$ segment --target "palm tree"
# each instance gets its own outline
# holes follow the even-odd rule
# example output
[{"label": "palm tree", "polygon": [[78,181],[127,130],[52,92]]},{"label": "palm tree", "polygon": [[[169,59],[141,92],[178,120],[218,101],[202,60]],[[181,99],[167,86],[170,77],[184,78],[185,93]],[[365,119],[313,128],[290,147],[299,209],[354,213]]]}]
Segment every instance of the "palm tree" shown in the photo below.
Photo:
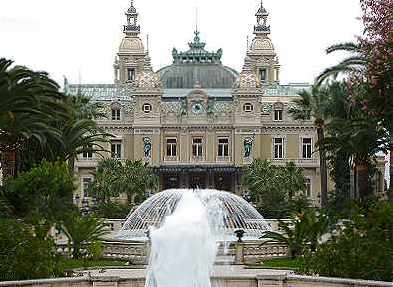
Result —
[{"label": "palm tree", "polygon": [[143,202],[146,198],[147,191],[153,191],[157,189],[158,184],[158,180],[156,174],[155,176],[148,164],[141,161],[133,161],[127,160],[124,164],[122,170],[123,170],[122,175],[119,179],[118,184],[120,193],[127,193],[129,203],[135,203],[137,204]]},{"label": "palm tree", "polygon": [[[328,54],[339,51],[348,52],[352,55],[332,67],[328,68],[319,75],[316,80],[316,84],[320,85],[330,78],[334,77],[335,78],[340,75],[347,75],[354,74],[363,75],[366,71],[370,62],[367,56],[363,51],[360,43],[349,42],[347,43],[342,43],[330,46],[326,51]],[[389,131],[390,135],[387,135],[387,139],[390,139],[389,149],[390,157],[390,163],[389,167],[390,173],[390,178],[389,191],[388,193],[389,199],[393,201],[393,135],[393,129],[388,123],[386,127]],[[370,150],[374,149],[371,146]]]},{"label": "palm tree", "polygon": [[310,209],[298,214],[288,222],[280,220],[279,223],[279,228],[283,231],[279,232],[268,231],[259,239],[265,240],[262,245],[273,243],[276,244],[283,244],[287,246],[288,250],[288,254],[292,260],[293,259],[302,255],[308,250],[315,251],[321,236],[325,234],[328,230],[329,225],[328,218],[322,214],[318,214]]},{"label": "palm tree", "polygon": [[355,178],[357,190],[357,195],[361,200],[365,200],[372,195],[369,183],[369,167],[376,153],[381,151],[386,152],[386,130],[382,127],[378,121],[367,116],[363,112],[359,111],[352,111],[351,119],[343,119],[335,118],[329,125],[329,134],[320,145],[331,154],[341,153],[350,155],[354,166]]},{"label": "palm tree", "polygon": [[69,244],[72,248],[72,257],[75,259],[81,258],[82,256],[87,255],[83,251],[89,244],[93,244],[101,241],[103,236],[108,233],[105,225],[103,220],[96,218],[92,216],[82,216],[78,213],[70,215],[64,222],[62,228],[66,235],[69,241]]},{"label": "palm tree", "polygon": [[[330,97],[327,87],[312,86],[311,91],[302,90],[299,94],[300,98],[296,98],[293,102],[297,105],[290,109],[289,112],[295,120],[308,120],[313,119],[316,130],[317,128],[318,143],[323,141],[325,136],[325,129],[326,123],[329,118],[329,111]],[[321,179],[321,203],[322,207],[326,207],[328,202],[328,178],[327,171],[326,154],[324,150],[320,148],[319,151]]]},{"label": "palm tree", "polygon": [[155,191],[158,185],[158,181],[157,177],[147,163],[140,161],[132,161],[128,160],[123,163],[115,159],[106,159],[101,161],[95,173],[95,178],[89,189],[90,194],[97,199],[98,203],[103,205],[111,203],[112,198],[119,196],[121,194],[127,194],[128,200],[130,205],[133,203],[138,204],[146,199],[147,191]]},{"label": "palm tree", "polygon": [[330,54],[338,51],[351,53],[351,55],[336,65],[325,70],[317,77],[316,81],[317,85],[320,85],[330,78],[335,78],[340,75],[347,75],[351,73],[363,73],[366,69],[368,64],[368,60],[362,53],[360,44],[352,42],[348,42],[346,43],[341,43],[333,45],[327,48],[326,53]]},{"label": "palm tree", "polygon": [[18,155],[27,141],[34,140],[40,145],[44,145],[49,135],[56,137],[59,135],[58,131],[50,125],[52,119],[65,110],[61,103],[63,96],[59,91],[59,87],[57,83],[48,78],[46,73],[38,72],[34,72],[24,67],[18,66],[12,67],[13,62],[2,58],[0,61],[0,141],[1,167],[5,178],[16,175],[18,166],[17,163]]},{"label": "palm tree", "polygon": [[94,179],[93,183],[89,187],[89,191],[90,196],[96,198],[98,205],[109,205],[111,202],[111,198],[120,196],[120,192],[118,189],[119,184],[117,184],[118,178],[123,175],[122,171],[123,167],[121,161],[114,159],[106,159],[101,161],[100,161],[94,173]]}]

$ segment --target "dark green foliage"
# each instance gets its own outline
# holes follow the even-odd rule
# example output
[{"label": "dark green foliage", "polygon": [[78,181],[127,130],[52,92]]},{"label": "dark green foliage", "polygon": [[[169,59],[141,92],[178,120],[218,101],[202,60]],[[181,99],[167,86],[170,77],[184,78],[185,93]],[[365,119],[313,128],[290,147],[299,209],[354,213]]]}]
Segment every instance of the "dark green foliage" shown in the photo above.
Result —
[{"label": "dark green foliage", "polygon": [[46,73],[32,71],[27,68],[19,66],[13,66],[13,62],[5,59],[0,59],[0,159],[3,169],[3,177],[15,176],[22,171],[27,171],[35,165],[44,160],[52,162],[58,160],[68,161],[70,168],[73,172],[74,161],[78,155],[88,150],[93,151],[104,151],[102,143],[106,141],[107,134],[97,127],[95,119],[104,116],[99,111],[100,105],[81,95],[67,96],[60,92],[58,84],[49,78]]},{"label": "dark green foliage", "polygon": [[[330,104],[331,98],[328,87],[313,86],[310,91],[304,90],[299,93],[299,97],[292,102],[296,105],[289,109],[288,113],[296,120],[303,121],[312,120],[316,129],[319,143],[324,140],[326,122],[330,119],[331,114],[330,113],[331,108]],[[321,180],[321,203],[322,207],[326,207],[328,200],[328,181],[327,168],[326,153],[324,149],[319,149],[320,168]]]},{"label": "dark green foliage", "polygon": [[279,224],[280,232],[275,232],[267,231],[260,239],[265,240],[263,244],[274,243],[283,244],[287,246],[288,248],[290,258],[296,258],[301,256],[308,252],[316,250],[320,238],[328,231],[329,223],[327,216],[323,214],[319,213],[312,209],[307,209],[306,211],[298,214],[289,221],[280,221]]},{"label": "dark green foliage", "polygon": [[53,224],[61,222],[61,221],[73,207],[72,203],[73,189],[74,191],[73,179],[68,168],[67,164],[58,162],[52,163],[45,162],[27,172],[21,174],[15,179],[9,180],[5,187],[5,195],[16,217],[21,218],[28,222],[33,223],[43,222],[48,225],[48,229]]},{"label": "dark green foliage", "polygon": [[68,238],[70,243],[70,245],[73,249],[72,254],[72,258],[77,259],[84,257],[99,257],[100,249],[100,243],[103,237],[107,232],[105,224],[103,220],[96,218],[92,216],[81,216],[79,212],[75,212],[77,213],[70,214],[64,221],[62,226],[63,230]]},{"label": "dark green foliage", "polygon": [[55,243],[49,238],[42,239],[34,234],[32,227],[16,220],[12,220],[0,219],[0,281],[19,280],[33,279],[63,276],[63,268],[61,259],[56,253]]},{"label": "dark green foliage", "polygon": [[388,281],[393,281],[393,204],[385,202],[379,202],[367,209],[362,209],[355,213],[353,209],[351,219],[344,221],[346,227],[342,229],[328,241],[318,247],[316,253],[311,253],[306,257],[304,271],[308,274],[317,274],[325,276]]},{"label": "dark green foliage", "polygon": [[302,210],[310,204],[304,195],[306,190],[305,179],[301,169],[296,167],[294,163],[288,163],[285,167],[275,166],[268,161],[259,160],[255,160],[247,170],[243,178],[243,182],[249,189],[251,200],[263,216],[267,218],[287,218],[295,211]]},{"label": "dark green foliage", "polygon": [[95,178],[89,189],[89,193],[96,198],[99,206],[103,204],[105,205],[111,203],[114,197],[117,197],[121,194],[127,194],[129,203],[133,203],[138,204],[142,202],[146,199],[148,190],[152,191],[156,189],[158,184],[157,178],[153,173],[152,169],[146,164],[141,161],[133,161],[127,160],[124,164],[116,159],[107,159],[102,161],[101,161],[95,174]]},{"label": "dark green foliage", "polygon": [[101,203],[96,206],[94,212],[98,217],[102,218],[119,219],[125,219],[132,209],[132,206],[115,202],[110,201],[106,203]]}]

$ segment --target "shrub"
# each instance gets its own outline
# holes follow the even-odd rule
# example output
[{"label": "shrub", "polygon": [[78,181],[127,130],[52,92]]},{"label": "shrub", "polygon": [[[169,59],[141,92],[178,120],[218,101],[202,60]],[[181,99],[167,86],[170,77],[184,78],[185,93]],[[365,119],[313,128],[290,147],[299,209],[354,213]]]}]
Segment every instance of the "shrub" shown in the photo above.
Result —
[{"label": "shrub", "polygon": [[61,258],[56,253],[55,243],[49,238],[42,238],[34,234],[32,227],[16,220],[6,219],[0,219],[0,280],[22,280],[44,278],[59,276],[64,275]]},{"label": "shrub", "polygon": [[73,182],[73,178],[66,163],[60,162],[51,163],[47,162],[42,162],[41,164],[32,169],[28,172],[22,173],[15,179],[9,180],[5,187],[5,195],[14,212],[16,217],[23,218],[27,221],[32,222],[43,221],[49,226],[62,220],[69,212],[73,207],[73,203],[72,199],[74,187]]},{"label": "shrub", "polygon": [[393,203],[381,202],[373,205],[370,209],[366,209],[353,215],[351,220],[346,221],[343,229],[332,237],[329,241],[320,245],[315,253],[310,253],[306,258],[305,265],[302,271],[308,274],[318,274],[324,276],[353,278],[358,279],[378,280],[389,281],[393,280]]},{"label": "shrub", "polygon": [[95,214],[99,217],[103,218],[118,219],[123,219],[127,217],[127,216],[130,212],[132,208],[130,205],[126,204],[122,204],[114,202],[109,202],[107,203],[102,203],[98,204],[95,208]]}]

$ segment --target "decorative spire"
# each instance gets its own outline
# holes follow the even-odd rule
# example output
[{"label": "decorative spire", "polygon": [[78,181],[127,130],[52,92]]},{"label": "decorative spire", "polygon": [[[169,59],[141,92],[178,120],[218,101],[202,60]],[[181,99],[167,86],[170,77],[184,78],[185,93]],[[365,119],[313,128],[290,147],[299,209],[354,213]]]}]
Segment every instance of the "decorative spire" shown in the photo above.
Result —
[{"label": "decorative spire", "polygon": [[221,63],[221,59],[223,51],[220,49],[215,52],[209,52],[205,50],[206,43],[202,42],[199,36],[199,32],[197,29],[194,33],[194,41],[188,44],[190,48],[187,52],[178,52],[178,50],[174,48],[172,52],[174,63]]},{"label": "decorative spire", "polygon": [[206,45],[206,43],[201,42],[200,39],[199,34],[201,33],[197,30],[193,33],[195,34],[194,38],[194,42],[188,44],[190,48],[190,49],[199,50],[203,50]]},{"label": "decorative spire", "polygon": [[263,0],[261,0],[260,8],[258,10],[255,16],[256,16],[257,20],[257,24],[258,25],[254,26],[254,34],[258,36],[270,34],[270,26],[267,25],[267,22],[269,14],[266,9],[265,9],[263,4]]},{"label": "decorative spire", "polygon": [[127,36],[136,37],[140,34],[140,25],[138,25],[138,14],[136,9],[134,6],[133,0],[131,0],[131,4],[130,7],[125,14],[126,14],[127,19],[127,23],[128,24],[124,25],[124,29],[123,31]]}]

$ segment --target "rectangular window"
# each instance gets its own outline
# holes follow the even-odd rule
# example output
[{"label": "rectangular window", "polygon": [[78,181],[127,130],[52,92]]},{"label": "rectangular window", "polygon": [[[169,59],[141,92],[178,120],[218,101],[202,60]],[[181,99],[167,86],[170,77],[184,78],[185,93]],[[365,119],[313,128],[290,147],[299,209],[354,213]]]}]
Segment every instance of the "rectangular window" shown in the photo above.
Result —
[{"label": "rectangular window", "polygon": [[166,152],[167,157],[176,157],[177,155],[177,139],[167,139],[166,143],[167,147],[167,154]]},{"label": "rectangular window", "polygon": [[260,81],[263,83],[267,82],[267,69],[263,68],[261,69],[260,70]]},{"label": "rectangular window", "polygon": [[89,159],[93,158],[93,154],[92,147],[90,144],[90,146],[86,148],[82,154],[83,159]]},{"label": "rectangular window", "polygon": [[283,159],[284,157],[284,149],[283,151],[284,145],[284,139],[282,138],[274,138],[274,159]]},{"label": "rectangular window", "polygon": [[311,179],[309,178],[307,178],[305,179],[306,183],[305,181],[306,185],[306,195],[307,197],[311,197]]},{"label": "rectangular window", "polygon": [[310,138],[303,138],[302,141],[302,158],[305,159],[311,159],[312,157],[312,139]]},{"label": "rectangular window", "polygon": [[88,193],[88,189],[92,181],[92,179],[90,178],[83,178],[82,181],[82,189],[83,195],[84,197],[88,197],[89,196]]},{"label": "rectangular window", "polygon": [[227,138],[222,138],[218,139],[218,156],[221,157],[228,157],[229,155],[229,139]]},{"label": "rectangular window", "polygon": [[195,157],[202,157],[203,155],[203,143],[202,138],[193,138],[192,143],[192,155]]},{"label": "rectangular window", "polygon": [[122,146],[121,142],[117,141],[112,141],[111,148],[111,152],[112,158],[119,159],[121,159],[122,155]]},{"label": "rectangular window", "polygon": [[279,109],[275,110],[274,111],[274,120],[277,121],[282,121],[283,119],[283,110]]},{"label": "rectangular window", "polygon": [[128,81],[134,81],[135,79],[135,69],[133,68],[128,68],[127,71],[127,77]]},{"label": "rectangular window", "polygon": [[112,109],[112,120],[117,120],[117,121],[121,120],[121,113],[120,109]]}]

